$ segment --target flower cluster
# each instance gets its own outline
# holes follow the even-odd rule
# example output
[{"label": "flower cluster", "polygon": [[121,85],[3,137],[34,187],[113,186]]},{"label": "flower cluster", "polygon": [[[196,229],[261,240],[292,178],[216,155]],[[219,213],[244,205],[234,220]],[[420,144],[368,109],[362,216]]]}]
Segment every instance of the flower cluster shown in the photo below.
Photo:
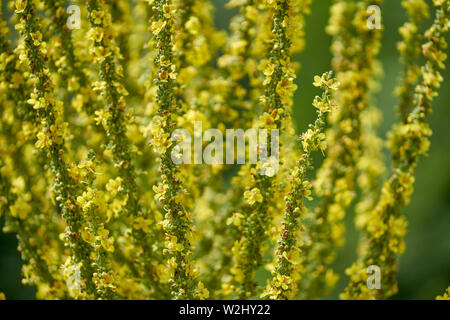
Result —
[{"label": "flower cluster", "polygon": [[422,36],[420,32],[420,22],[429,16],[428,6],[426,2],[422,0],[406,0],[402,2],[402,6],[407,10],[409,19],[399,28],[399,32],[402,37],[402,41],[398,43],[398,47],[404,66],[403,84],[396,88],[396,93],[401,97],[401,102],[399,108],[403,123],[406,122],[413,100],[414,87],[418,82],[420,74],[420,69],[417,62],[421,55],[421,49]]},{"label": "flower cluster", "polygon": [[[158,88],[156,98],[159,109],[153,120],[157,123],[157,134],[152,142],[156,151],[159,155],[161,182],[153,188],[164,212],[164,219],[162,223],[165,241],[165,248],[163,252],[167,260],[169,282],[172,297],[176,299],[191,299],[196,297],[203,298],[209,296],[200,282],[196,282],[197,272],[190,260],[193,253],[192,240],[191,214],[187,210],[184,204],[184,199],[187,193],[183,186],[182,180],[178,176],[178,169],[171,159],[171,152],[173,145],[169,139],[176,125],[176,113],[177,99],[175,92],[177,75],[173,52],[174,40],[173,30],[175,10],[170,0],[158,0],[153,3],[155,14],[151,27],[153,33],[155,37],[155,48],[158,52],[155,61],[158,70],[155,82]],[[154,139],[163,139],[158,142]]]},{"label": "flower cluster", "polygon": [[54,98],[52,87],[52,82],[47,64],[47,43],[43,41],[34,3],[30,1],[16,1],[16,12],[19,19],[16,29],[20,31],[24,42],[19,49],[21,53],[19,58],[21,63],[25,64],[29,71],[29,81],[33,86],[33,90],[30,94],[30,98],[27,102],[31,105],[35,116],[32,123],[36,136],[35,148],[42,151],[45,155],[48,168],[54,179],[52,190],[57,212],[61,215],[67,225],[62,236],[66,245],[72,250],[72,254],[67,261],[78,266],[80,270],[80,282],[85,294],[100,297],[103,293],[96,288],[92,278],[94,270],[87,243],[80,237],[81,227],[84,219],[81,213],[81,209],[76,202],[75,195],[84,189],[75,183],[68,173],[68,164],[65,156],[66,150],[64,141],[68,138],[67,125],[63,118],[63,104]]},{"label": "flower cluster", "polygon": [[268,285],[266,290],[262,296],[268,296],[272,299],[288,299],[295,296],[298,282],[301,278],[301,274],[304,270],[302,264],[303,260],[301,246],[298,242],[298,231],[304,231],[306,227],[302,224],[303,216],[308,211],[304,203],[304,198],[311,200],[311,190],[312,186],[311,182],[307,180],[307,175],[308,171],[314,168],[311,156],[311,152],[319,150],[324,153],[326,149],[325,135],[323,131],[325,124],[327,113],[336,107],[335,102],[331,100],[331,90],[338,90],[338,82],[332,78],[330,73],[321,75],[323,77],[315,76],[314,86],[321,87],[324,91],[321,97],[316,96],[313,104],[317,111],[317,118],[315,122],[305,133],[301,135],[301,141],[303,152],[301,156],[297,161],[297,166],[292,172],[288,179],[291,181],[291,189],[286,198],[286,203],[284,211],[284,216],[278,242],[278,246],[275,252],[276,261],[273,272],[273,279]]},{"label": "flower cluster", "polygon": [[[262,69],[264,75],[263,86],[263,91],[259,99],[261,104],[262,114],[257,118],[255,126],[259,129],[267,129],[270,133],[272,129],[289,131],[291,127],[290,116],[293,102],[292,98],[297,86],[294,82],[295,78],[296,65],[292,62],[292,56],[293,28],[298,25],[293,23],[294,17],[298,18],[307,13],[307,9],[311,1],[271,1],[265,3],[264,8],[272,19],[271,23],[272,28],[268,36],[271,45],[269,49],[268,58],[261,61]],[[267,170],[268,160],[265,160],[250,168],[242,168],[250,171],[252,179],[242,184],[248,189],[243,193],[246,202],[243,206],[244,221],[241,232],[233,245],[233,250],[235,257],[235,263],[231,270],[236,284],[234,285],[236,292],[241,299],[253,297],[256,292],[255,272],[262,263],[262,255],[265,248],[264,242],[268,238],[271,222],[271,211],[277,212],[276,203],[272,200],[281,195],[276,193],[277,178],[274,170]],[[265,149],[271,154],[271,146],[260,143],[259,148]],[[297,8],[305,8],[304,12],[299,14]]]},{"label": "flower cluster", "polygon": [[355,180],[357,163],[361,156],[362,149],[361,138],[361,113],[369,107],[369,86],[375,71],[375,61],[380,45],[380,30],[372,30],[367,27],[367,7],[372,4],[379,4],[383,1],[335,1],[331,9],[331,14],[327,30],[333,37],[332,49],[333,55],[333,68],[340,83],[340,88],[334,95],[338,105],[343,106],[330,116],[329,120],[332,125],[327,135],[327,142],[329,146],[327,157],[318,172],[314,187],[315,192],[321,197],[321,202],[315,210],[315,218],[310,229],[306,240],[308,244],[306,249],[308,270],[309,277],[304,281],[301,295],[316,298],[327,295],[337,282],[337,276],[328,266],[334,259],[336,246],[342,246],[345,232],[343,220],[347,209],[355,197]]}]

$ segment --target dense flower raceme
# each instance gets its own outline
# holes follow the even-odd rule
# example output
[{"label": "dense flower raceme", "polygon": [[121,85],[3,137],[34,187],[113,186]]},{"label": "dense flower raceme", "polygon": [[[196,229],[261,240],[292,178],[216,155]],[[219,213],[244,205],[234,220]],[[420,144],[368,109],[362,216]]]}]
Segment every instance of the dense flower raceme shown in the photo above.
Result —
[{"label": "dense flower raceme", "polygon": [[338,280],[337,275],[328,267],[334,259],[336,247],[343,245],[344,235],[344,225],[343,221],[346,212],[356,194],[356,180],[358,162],[364,160],[362,116],[371,116],[364,114],[369,107],[370,100],[371,82],[376,71],[376,58],[380,45],[381,30],[368,28],[367,21],[368,17],[367,8],[370,4],[381,4],[382,1],[335,1],[331,9],[331,14],[327,30],[333,37],[332,49],[333,57],[333,68],[341,85],[334,95],[338,105],[345,106],[330,115],[330,121],[332,125],[327,134],[327,142],[329,146],[326,158],[318,172],[314,190],[321,197],[321,201],[314,213],[314,220],[305,237],[306,246],[305,250],[308,270],[308,276],[302,284],[300,295],[316,298],[328,294]]},{"label": "dense flower raceme", "polygon": [[[3,232],[16,233],[23,262],[23,283],[36,286],[38,299],[254,299],[314,299],[328,295],[338,279],[329,266],[345,238],[343,220],[356,196],[355,223],[361,231],[358,260],[346,272],[350,279],[341,299],[385,299],[396,293],[397,256],[403,252],[407,221],[401,210],[411,198],[417,159],[428,150],[431,131],[425,119],[431,112],[431,104],[443,79],[438,70],[444,67],[450,0],[434,0],[436,18],[423,35],[420,27],[429,14],[426,0],[402,0],[409,19],[399,30],[402,40],[398,46],[404,69],[401,84],[395,89],[400,98],[399,119],[388,138],[393,162],[391,177],[383,183],[382,139],[375,134],[382,114],[370,101],[381,72],[377,59],[383,29],[370,28],[370,5],[382,5],[382,1],[335,0],[327,30],[332,37],[333,71],[314,78],[313,85],[323,90],[313,101],[318,118],[297,138],[292,120],[296,76],[301,68],[293,57],[305,47],[305,15],[309,14],[312,0],[230,0],[226,6],[236,11],[227,31],[214,28],[214,6],[207,0],[99,0],[75,1],[81,22],[74,30],[64,1],[34,0],[9,1],[0,22],[0,214],[4,223]],[[196,132],[196,123],[225,137],[230,129],[266,130],[269,139],[256,141],[258,155],[269,154],[250,164],[250,146],[245,147],[245,163],[238,168],[218,163],[206,164],[196,151],[206,149],[213,138]],[[178,144],[195,145],[191,164],[176,164]],[[381,290],[367,287],[368,266],[380,267]],[[314,151],[326,158],[314,177]],[[265,269],[271,272],[266,284],[261,283],[256,276]],[[222,154],[237,162],[239,150],[230,156],[226,143]],[[270,143],[273,129],[280,133],[276,144]],[[173,135],[183,128],[192,138]],[[448,299],[448,290],[436,299]],[[307,204],[314,196],[317,206]]]}]

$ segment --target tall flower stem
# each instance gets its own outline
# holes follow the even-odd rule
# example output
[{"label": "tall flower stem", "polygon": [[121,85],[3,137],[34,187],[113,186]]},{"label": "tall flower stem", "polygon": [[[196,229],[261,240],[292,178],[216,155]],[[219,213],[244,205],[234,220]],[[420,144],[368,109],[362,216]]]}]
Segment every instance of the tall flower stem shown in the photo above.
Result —
[{"label": "tall flower stem", "polygon": [[68,172],[68,166],[64,158],[65,149],[64,141],[67,137],[67,127],[62,118],[62,104],[53,98],[52,85],[47,65],[46,44],[42,40],[42,34],[39,29],[33,1],[18,1],[16,5],[16,13],[19,19],[18,28],[24,41],[23,56],[29,67],[32,81],[34,85],[34,91],[28,101],[33,107],[36,113],[37,138],[36,147],[46,153],[48,166],[54,177],[54,197],[58,211],[66,222],[67,228],[64,237],[67,244],[72,251],[72,261],[79,269],[85,292],[89,295],[96,295],[95,288],[92,278],[94,270],[91,264],[88,245],[83,240],[80,235],[80,229],[83,219],[82,215],[74,197],[79,187],[74,184]]},{"label": "tall flower stem", "polygon": [[176,78],[173,49],[174,13],[171,0],[157,0],[152,4],[155,14],[151,29],[156,38],[156,48],[158,52],[155,61],[158,70],[158,74],[155,82],[158,87],[156,100],[159,106],[158,114],[154,118],[154,123],[152,145],[160,157],[160,164],[161,182],[154,189],[156,193],[156,197],[161,203],[165,215],[163,223],[165,234],[165,246],[164,253],[167,259],[167,270],[172,298],[177,299],[192,299],[196,297],[202,298],[207,297],[207,293],[201,283],[197,283],[196,278],[197,274],[189,257],[193,254],[191,245],[192,229],[191,215],[183,205],[183,199],[187,193],[178,175],[179,170],[171,157],[173,146],[170,140],[176,124],[175,109],[177,104],[174,89],[176,85]]},{"label": "tall flower stem", "polygon": [[333,37],[332,47],[333,59],[332,64],[337,79],[341,84],[340,89],[334,93],[334,97],[340,107],[329,119],[332,125],[327,133],[329,146],[327,157],[318,172],[314,190],[321,200],[314,213],[315,217],[308,232],[306,252],[307,258],[306,265],[308,277],[303,281],[300,293],[301,298],[315,299],[324,295],[328,295],[338,280],[337,276],[329,267],[336,257],[335,249],[343,245],[345,229],[344,218],[347,210],[354,198],[356,193],[355,186],[356,166],[361,153],[361,112],[368,108],[370,102],[369,85],[374,73],[374,62],[379,51],[381,31],[376,29],[370,29],[367,24],[369,16],[367,9],[369,5],[379,5],[383,1],[358,1],[336,0],[331,8],[331,14],[327,30]]},{"label": "tall flower stem", "polygon": [[291,184],[291,189],[286,198],[285,210],[277,248],[275,252],[275,265],[272,275],[272,279],[262,297],[267,296],[272,299],[288,299],[296,295],[297,288],[297,283],[301,275],[302,269],[301,245],[298,241],[299,237],[299,231],[304,231],[305,227],[302,222],[303,216],[307,211],[304,201],[304,199],[312,200],[311,196],[311,182],[307,180],[307,173],[313,169],[312,152],[320,150],[324,153],[326,148],[325,135],[323,131],[326,123],[326,114],[336,107],[335,102],[331,100],[331,90],[338,90],[338,83],[331,76],[331,72],[325,74],[321,77],[316,77],[315,85],[321,87],[324,91],[321,97],[316,97],[313,104],[317,109],[317,119],[306,132],[301,135],[301,144],[303,152],[301,156],[297,161],[297,166],[292,171],[289,177]]}]

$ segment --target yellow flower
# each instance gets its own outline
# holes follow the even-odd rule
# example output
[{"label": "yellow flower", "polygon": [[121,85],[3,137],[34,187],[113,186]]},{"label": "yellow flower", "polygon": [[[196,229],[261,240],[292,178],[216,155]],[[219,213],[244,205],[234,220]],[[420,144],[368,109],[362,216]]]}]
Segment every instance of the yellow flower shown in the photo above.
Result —
[{"label": "yellow flower", "polygon": [[163,11],[164,17],[168,19],[169,18],[171,17],[171,10],[169,5],[165,4],[164,6],[163,4]]},{"label": "yellow flower", "polygon": [[47,102],[44,97],[37,98],[37,95],[33,93],[31,94],[31,98],[27,100],[27,102],[28,104],[33,105],[33,109],[37,110],[43,108],[43,109],[47,108]]},{"label": "yellow flower", "polygon": [[276,287],[280,287],[284,290],[288,290],[289,288],[289,286],[292,282],[292,278],[289,277],[284,275],[277,274],[277,276],[275,280],[275,285]]},{"label": "yellow flower", "polygon": [[257,20],[259,16],[259,12],[256,7],[252,6],[246,5],[245,10],[245,15],[247,19],[253,22],[257,22]]},{"label": "yellow flower", "polygon": [[165,242],[165,246],[168,250],[173,251],[178,251],[180,252],[184,250],[184,248],[183,244],[179,243],[178,242],[178,238],[175,236],[170,236],[169,240],[166,240]]},{"label": "yellow flower", "polygon": [[405,217],[403,216],[397,217],[399,218],[390,217],[389,222],[389,232],[397,237],[402,238],[405,236],[407,230],[407,226],[408,224]]},{"label": "yellow flower", "polygon": [[241,213],[237,213],[237,212],[233,214],[232,217],[228,218],[226,223],[228,224],[226,225],[234,224],[236,226],[240,226],[241,224],[241,219],[245,218],[244,217]]},{"label": "yellow flower", "polygon": [[94,193],[92,189],[88,189],[87,191],[83,192],[82,196],[78,196],[77,199],[77,203],[84,213],[86,213],[91,209],[94,202],[92,201],[94,197]]},{"label": "yellow flower", "polygon": [[257,202],[261,203],[263,201],[263,197],[261,194],[259,189],[257,188],[253,188],[253,189],[245,191],[244,193],[244,197],[248,204],[249,203],[251,205],[255,204]]},{"label": "yellow flower", "polygon": [[325,281],[328,287],[333,288],[334,288],[336,284],[339,280],[339,275],[334,272],[330,269],[329,268],[326,272],[325,277]]},{"label": "yellow flower", "polygon": [[165,184],[161,183],[157,184],[159,185],[154,185],[152,188],[155,193],[155,194],[154,198],[159,201],[164,200],[166,191],[169,189],[169,186]]},{"label": "yellow flower", "polygon": [[436,297],[436,300],[450,300],[450,287],[448,287],[445,293],[441,296]]},{"label": "yellow flower", "polygon": [[108,237],[109,233],[109,230],[105,229],[104,226],[100,226],[97,231],[97,238],[99,239],[102,246],[106,251],[110,252],[114,252],[114,237]]},{"label": "yellow flower", "polygon": [[109,120],[111,115],[103,110],[99,110],[95,111],[95,113],[96,116],[95,119],[97,125],[102,124],[102,126],[106,129],[108,129],[108,122]]},{"label": "yellow flower", "polygon": [[15,217],[21,220],[25,220],[28,216],[31,211],[31,208],[28,202],[18,199],[10,208],[10,210],[11,216]]},{"label": "yellow flower", "polygon": [[100,62],[104,60],[109,56],[111,55],[111,52],[106,49],[105,47],[101,46],[95,46],[91,51],[93,55],[94,59],[94,63]]},{"label": "yellow flower", "polygon": [[314,80],[313,85],[317,87],[323,86],[322,85],[324,82],[323,76],[321,77],[316,75],[315,77],[314,75]]},{"label": "yellow flower", "polygon": [[274,129],[278,126],[276,126],[276,121],[280,119],[279,118],[278,112],[274,112],[271,114],[270,114],[266,112],[261,116],[260,121],[260,127],[268,129]]},{"label": "yellow flower", "polygon": [[196,35],[199,33],[200,29],[200,22],[198,18],[192,15],[186,23],[185,26],[188,31],[189,32],[194,35]]},{"label": "yellow flower", "polygon": [[164,69],[160,70],[159,75],[160,80],[163,82],[167,82],[169,78],[170,79],[176,79],[177,74],[175,72],[176,67],[173,63],[168,69]]},{"label": "yellow flower", "polygon": [[16,8],[15,12],[18,13],[22,13],[25,9],[27,6],[27,0],[16,0],[15,3]]},{"label": "yellow flower", "polygon": [[151,28],[151,32],[155,35],[158,35],[166,25],[168,23],[165,21],[160,20],[152,22]]},{"label": "yellow flower", "polygon": [[276,87],[276,91],[280,97],[282,101],[286,106],[290,106],[292,104],[291,97],[293,96],[294,92],[297,88],[297,85],[293,83],[294,78],[284,78],[278,83]]},{"label": "yellow flower", "polygon": [[52,147],[53,142],[46,131],[40,131],[37,135],[37,140],[35,144],[36,147],[40,149]]},{"label": "yellow flower", "polygon": [[270,83],[272,75],[273,74],[275,69],[275,65],[269,62],[266,63],[266,64],[263,72],[266,77],[265,81],[264,82],[265,85],[269,83]]},{"label": "yellow flower", "polygon": [[96,42],[100,43],[103,39],[104,35],[104,31],[103,28],[99,27],[97,27],[95,28],[90,30],[89,34],[89,38],[95,41]]},{"label": "yellow flower", "polygon": [[170,66],[171,64],[170,60],[168,59],[163,55],[161,55],[159,59],[159,62],[161,66],[166,67]]},{"label": "yellow flower", "polygon": [[340,84],[337,80],[333,78],[329,79],[329,73],[325,73],[320,77],[316,75],[314,78],[313,86],[320,87],[324,86],[327,87],[332,90],[336,90],[338,89]]},{"label": "yellow flower", "polygon": [[300,254],[300,250],[297,248],[293,248],[289,254],[285,251],[283,252],[282,256],[288,261],[294,265],[298,265],[302,260]]},{"label": "yellow flower", "polygon": [[105,14],[103,11],[100,11],[92,10],[91,15],[91,19],[93,20],[94,24],[100,25]]},{"label": "yellow flower", "polygon": [[110,193],[111,197],[115,197],[117,194],[121,189],[122,184],[123,180],[121,177],[117,177],[116,179],[110,179],[106,185],[106,190]]},{"label": "yellow flower", "polygon": [[40,31],[36,31],[38,32],[32,34],[31,37],[32,35],[33,42],[35,46],[39,46],[41,44],[42,38],[42,33]]},{"label": "yellow flower", "polygon": [[91,232],[88,224],[84,224],[81,228],[81,233],[82,239],[86,242],[90,244],[93,244],[95,240],[95,235]]}]

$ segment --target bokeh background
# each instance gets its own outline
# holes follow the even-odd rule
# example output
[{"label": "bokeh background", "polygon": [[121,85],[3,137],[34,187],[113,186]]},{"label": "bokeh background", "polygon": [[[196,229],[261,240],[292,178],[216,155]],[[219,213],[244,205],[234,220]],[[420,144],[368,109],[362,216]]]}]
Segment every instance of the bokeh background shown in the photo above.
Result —
[{"label": "bokeh background", "polygon": [[[430,121],[434,133],[428,157],[421,159],[416,174],[415,190],[410,205],[403,210],[410,222],[406,238],[407,249],[400,259],[398,278],[399,284],[399,293],[392,299],[433,299],[450,285],[450,68],[442,73],[446,80],[441,87],[439,97],[435,100]],[[299,88],[295,96],[294,117],[299,132],[304,130],[309,122],[313,121],[315,114],[311,102],[318,91],[312,87],[313,76],[329,70],[331,57],[329,48],[331,40],[324,30],[329,18],[330,0],[314,0],[312,7],[312,15],[307,18],[306,29],[306,50],[296,58],[303,65],[296,79]],[[396,48],[396,43],[400,40],[398,29],[407,18],[399,0],[386,0],[381,8],[384,27],[382,48],[380,57],[384,70],[380,91],[374,95],[373,103],[383,111],[384,118],[378,132],[383,138],[397,119],[396,107],[398,100],[393,94],[393,90],[399,77],[402,68]],[[4,292],[8,299],[34,299],[34,288],[21,285],[21,264],[20,255],[17,251],[17,241],[14,235],[0,233],[0,292]],[[346,245],[340,250],[333,267],[341,276],[337,287],[330,298],[335,299],[345,286],[348,280],[343,271],[356,259],[356,250],[358,235],[353,225],[353,217],[350,210],[347,216],[347,236]],[[226,29],[230,18],[236,12],[224,8],[225,0],[214,0],[216,7],[216,23],[219,29]],[[384,150],[387,165],[390,166],[388,150]],[[266,274],[261,274],[259,279],[262,283]],[[431,19],[424,23],[426,27],[431,23]],[[4,222],[0,220],[0,228]],[[3,7],[6,2],[2,0]]]}]

